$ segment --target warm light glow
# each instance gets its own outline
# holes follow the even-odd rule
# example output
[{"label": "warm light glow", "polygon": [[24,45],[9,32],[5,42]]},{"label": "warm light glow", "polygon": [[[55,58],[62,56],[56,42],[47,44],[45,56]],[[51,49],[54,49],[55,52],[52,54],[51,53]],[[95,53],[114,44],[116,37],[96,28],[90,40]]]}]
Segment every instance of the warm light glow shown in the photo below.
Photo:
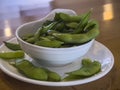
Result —
[{"label": "warm light glow", "polygon": [[113,19],[113,7],[111,3],[108,3],[103,6],[104,10],[103,15],[103,20],[109,20]]},{"label": "warm light glow", "polygon": [[8,21],[6,19],[5,21],[4,24],[5,22],[5,26],[4,33],[7,38],[8,37],[12,35],[10,26]]}]

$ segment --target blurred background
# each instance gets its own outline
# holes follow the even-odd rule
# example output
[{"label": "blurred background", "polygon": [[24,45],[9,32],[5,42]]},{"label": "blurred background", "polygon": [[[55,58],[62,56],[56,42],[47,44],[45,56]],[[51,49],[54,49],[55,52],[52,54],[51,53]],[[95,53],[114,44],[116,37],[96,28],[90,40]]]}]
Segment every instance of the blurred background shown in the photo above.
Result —
[{"label": "blurred background", "polygon": [[[114,19],[114,14],[115,16],[114,10],[119,4],[119,0],[114,1],[112,0],[0,0],[0,41],[5,38],[6,39],[12,37],[14,37],[15,31],[17,28],[19,26],[24,23],[40,19],[46,15],[52,10],[56,8],[66,8],[74,10],[77,14],[80,14],[88,11],[92,8],[93,8],[93,12],[92,17],[93,17],[99,21],[100,25],[101,27],[99,28],[105,27],[103,28],[108,28],[110,21]],[[105,23],[101,25],[102,24],[100,23]]]}]

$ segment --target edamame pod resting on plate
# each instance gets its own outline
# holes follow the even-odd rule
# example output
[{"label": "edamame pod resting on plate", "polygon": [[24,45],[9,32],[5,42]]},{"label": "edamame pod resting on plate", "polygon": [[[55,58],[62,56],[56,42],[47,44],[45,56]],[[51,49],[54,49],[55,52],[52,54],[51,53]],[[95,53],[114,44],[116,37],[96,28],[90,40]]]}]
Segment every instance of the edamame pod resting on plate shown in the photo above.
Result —
[{"label": "edamame pod resting on plate", "polygon": [[89,77],[99,72],[100,72],[101,68],[101,66],[100,62],[96,61],[92,61],[89,59],[83,59],[82,62],[82,67],[80,69],[70,72],[66,73],[69,75],[62,80],[65,81],[69,81],[79,79],[83,79],[87,77]]},{"label": "edamame pod resting on plate", "polygon": [[92,62],[87,61],[90,59],[83,59],[84,64],[83,62],[82,64],[83,66],[78,70],[68,73],[68,74],[73,75],[77,75],[86,77],[91,76],[97,73],[101,70],[101,64],[97,61],[92,61],[94,62],[90,61]]},{"label": "edamame pod resting on plate", "polygon": [[33,64],[26,60],[16,60],[16,61],[14,66],[22,73],[26,76],[33,79],[46,81],[48,77],[47,73],[44,71],[44,69],[37,67],[36,68]]},{"label": "edamame pod resting on plate", "polygon": [[43,68],[47,73],[48,74],[48,78],[47,81],[53,81],[58,82],[56,81],[61,81],[61,76],[55,72],[49,70],[45,68]]},{"label": "edamame pod resting on plate", "polygon": [[8,42],[4,41],[5,46],[12,50],[16,51],[17,50],[21,50],[21,48],[19,44],[13,43]]},{"label": "edamame pod resting on plate", "polygon": [[61,81],[61,79],[60,75],[55,72],[49,71],[48,74],[48,81],[57,81],[55,82],[60,81]]},{"label": "edamame pod resting on plate", "polygon": [[24,58],[24,52],[22,51],[12,51],[8,52],[0,52],[0,58],[5,59],[11,59]]},{"label": "edamame pod resting on plate", "polygon": [[33,65],[30,61],[23,59],[18,59],[20,60],[16,60],[15,63],[16,64],[13,64],[17,69],[27,77],[33,79],[45,81],[56,81],[54,82],[59,81],[61,80],[61,77],[59,76],[60,75],[55,72],[49,70],[41,67],[37,67]]}]

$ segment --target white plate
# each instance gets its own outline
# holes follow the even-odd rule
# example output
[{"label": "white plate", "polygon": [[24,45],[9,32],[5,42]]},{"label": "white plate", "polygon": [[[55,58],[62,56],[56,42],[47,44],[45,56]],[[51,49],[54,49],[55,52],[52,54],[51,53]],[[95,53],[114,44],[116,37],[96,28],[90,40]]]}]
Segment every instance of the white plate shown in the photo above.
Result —
[{"label": "white plate", "polygon": [[[102,44],[97,41],[95,41],[95,42],[91,48],[86,55],[74,62],[68,65],[67,65],[60,67],[47,67],[45,68],[49,68],[49,69],[54,71],[61,75],[62,78],[66,76],[65,73],[66,72],[72,71],[77,69],[79,68],[81,64],[80,59],[85,58],[91,58],[93,60],[97,60],[101,63],[102,67],[102,71],[97,74],[88,78],[83,79],[79,80],[72,81],[62,82],[64,81],[59,82],[55,82],[41,81],[30,79],[24,76],[17,71],[17,69],[10,65],[8,62],[1,59],[0,60],[0,67],[2,71],[11,76],[19,80],[30,83],[39,85],[52,86],[68,86],[77,85],[84,84],[89,82],[94,81],[106,75],[112,68],[114,64],[114,58],[110,50]],[[0,47],[0,51],[10,51],[3,43]],[[34,64],[38,66],[38,64],[33,61],[32,60],[29,56],[25,55],[27,56],[24,58],[28,59]],[[9,40],[9,42],[13,42],[17,43],[17,42],[16,38],[12,38],[14,39]]]}]

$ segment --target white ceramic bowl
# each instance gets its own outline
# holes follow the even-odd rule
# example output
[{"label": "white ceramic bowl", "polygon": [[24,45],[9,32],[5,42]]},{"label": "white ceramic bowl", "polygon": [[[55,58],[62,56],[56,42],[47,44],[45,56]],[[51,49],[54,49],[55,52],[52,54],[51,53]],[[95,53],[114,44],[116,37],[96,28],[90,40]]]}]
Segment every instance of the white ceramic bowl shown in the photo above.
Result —
[{"label": "white ceramic bowl", "polygon": [[51,48],[39,46],[28,43],[22,40],[21,37],[26,34],[31,33],[35,33],[37,29],[41,25],[47,20],[51,20],[53,19],[56,12],[62,12],[72,15],[76,15],[76,14],[73,10],[65,9],[56,9],[54,10],[45,17],[37,21],[32,22],[28,23],[25,24],[19,27],[16,31],[16,35],[17,39],[20,44],[21,47],[25,52],[26,53],[35,60],[39,63],[41,64],[48,65],[58,66],[67,64],[72,62],[76,60],[87,53],[89,49],[92,45],[94,41],[94,40],[89,41],[89,42],[79,46],[64,48]]}]

